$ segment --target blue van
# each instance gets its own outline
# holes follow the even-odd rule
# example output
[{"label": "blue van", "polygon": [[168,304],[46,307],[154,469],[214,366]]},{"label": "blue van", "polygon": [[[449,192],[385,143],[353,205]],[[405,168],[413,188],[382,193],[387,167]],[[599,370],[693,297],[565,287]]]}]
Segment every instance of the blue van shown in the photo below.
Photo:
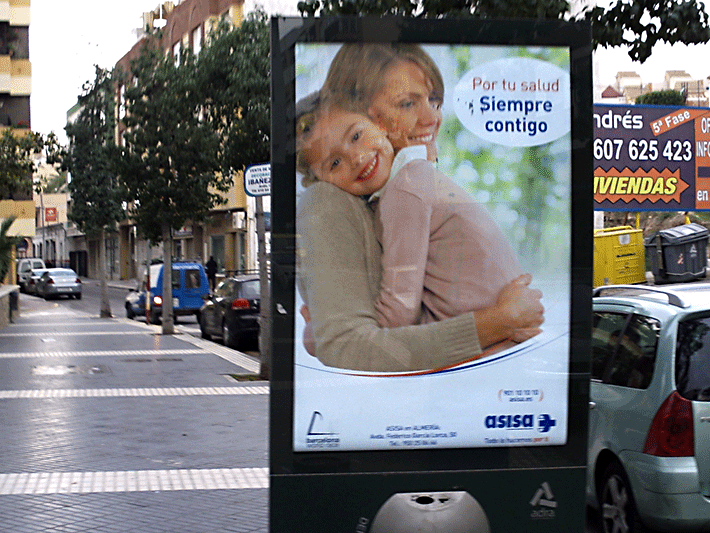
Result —
[{"label": "blue van", "polygon": [[[203,297],[210,294],[209,284],[204,267],[200,263],[190,262],[174,262],[172,266],[172,291],[174,316],[195,315],[199,321],[200,309],[204,302]],[[162,264],[150,265],[146,287],[149,287],[150,297],[146,299],[146,318],[153,324],[159,324],[162,314],[163,273],[164,269]]]}]

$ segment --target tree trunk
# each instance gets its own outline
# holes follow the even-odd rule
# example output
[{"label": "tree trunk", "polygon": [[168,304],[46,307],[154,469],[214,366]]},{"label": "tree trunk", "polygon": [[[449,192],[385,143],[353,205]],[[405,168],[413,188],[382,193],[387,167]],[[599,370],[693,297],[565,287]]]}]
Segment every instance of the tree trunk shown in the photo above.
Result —
[{"label": "tree trunk", "polygon": [[99,234],[99,274],[101,295],[100,308],[100,318],[108,318],[112,317],[109,297],[108,292],[107,273],[106,250],[105,238],[106,234],[105,229],[102,228]]},{"label": "tree trunk", "polygon": [[163,264],[163,288],[162,317],[162,334],[167,335],[172,335],[175,331],[174,327],[173,308],[172,285],[172,250],[173,246],[171,229],[167,223],[165,223],[162,230],[163,236],[163,255],[164,259]]}]

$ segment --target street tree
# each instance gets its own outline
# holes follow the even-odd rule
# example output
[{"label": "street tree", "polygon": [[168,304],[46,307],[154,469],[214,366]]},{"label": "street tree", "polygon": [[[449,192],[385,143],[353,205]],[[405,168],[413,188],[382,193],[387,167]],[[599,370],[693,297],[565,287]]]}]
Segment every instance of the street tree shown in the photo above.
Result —
[{"label": "street tree", "polygon": [[19,237],[9,235],[8,232],[15,219],[14,215],[5,219],[0,222],[0,284],[2,283],[10,268],[12,260],[12,252],[14,248],[20,241]]},{"label": "street tree", "polygon": [[3,130],[0,136],[0,199],[32,199],[32,174],[36,169],[34,155],[42,151],[46,146],[47,138],[36,132],[9,128]]},{"label": "street tree", "polygon": [[[213,35],[208,46],[203,49],[197,63],[198,79],[203,92],[205,118],[219,135],[220,143],[218,155],[221,170],[224,174],[233,176],[252,165],[270,161],[270,90],[269,86],[270,64],[270,36],[268,19],[264,11],[258,10],[249,14],[241,24],[234,29],[224,22]],[[270,337],[270,309],[266,267],[264,219],[262,200],[260,196],[256,200],[257,231],[259,242],[259,261],[261,273],[261,326],[260,331],[261,377],[268,380],[270,353],[267,342]]]},{"label": "street tree", "polygon": [[684,94],[679,91],[671,90],[662,90],[660,91],[654,91],[640,95],[636,100],[635,104],[644,105],[658,105],[683,106],[686,102],[686,98]]},{"label": "street tree", "polygon": [[[211,209],[223,201],[222,196],[229,188],[230,178],[218,172],[218,135],[203,117],[203,101],[196,85],[194,58],[189,50],[182,53],[178,65],[171,55],[166,56],[155,44],[149,43],[143,47],[139,56],[131,63],[129,83],[125,84],[125,109],[123,143],[116,163],[129,205],[129,214],[135,220],[141,234],[154,243],[163,242],[164,272],[172,272],[172,232],[181,228],[188,221],[202,222]],[[162,330],[164,334],[174,334],[171,275],[165,275],[163,289]]]},{"label": "street tree", "polygon": [[462,17],[485,18],[572,19],[585,19],[591,22],[594,46],[610,47],[627,46],[629,55],[633,60],[643,62],[650,57],[652,49],[658,43],[668,43],[701,44],[710,40],[710,29],[708,25],[708,16],[702,4],[696,0],[613,0],[608,8],[594,6],[578,13],[572,13],[570,3],[566,0],[537,0],[533,1],[511,0],[301,0],[297,6],[303,16],[346,15],[397,15],[427,18]]},{"label": "street tree", "polygon": [[94,80],[83,85],[83,92],[78,101],[81,107],[76,120],[64,127],[70,144],[59,154],[63,168],[72,174],[68,187],[73,201],[68,216],[87,237],[97,239],[99,243],[99,276],[101,284],[100,317],[112,317],[108,292],[105,238],[107,233],[115,230],[116,223],[124,217],[121,195],[112,158],[116,150],[114,138],[115,125],[114,110],[115,103],[112,73],[96,66]]},{"label": "street tree", "polygon": [[243,171],[247,166],[270,161],[270,91],[269,84],[270,38],[268,18],[263,11],[259,10],[248,14],[240,26],[233,28],[224,22],[212,36],[208,46],[203,48],[196,66],[199,83],[203,94],[205,118],[220,135],[219,155],[220,167],[225,174]]}]

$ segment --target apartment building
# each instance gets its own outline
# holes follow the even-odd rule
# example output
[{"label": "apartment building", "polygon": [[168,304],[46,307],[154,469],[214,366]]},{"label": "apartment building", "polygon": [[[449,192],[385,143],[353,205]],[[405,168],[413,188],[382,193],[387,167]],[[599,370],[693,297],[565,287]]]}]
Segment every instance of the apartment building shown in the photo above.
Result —
[{"label": "apartment building", "polygon": [[[29,56],[30,0],[0,0],[0,131],[11,128],[14,133],[21,135],[30,132],[31,66]],[[18,254],[24,256],[31,255],[32,251],[31,240],[35,231],[35,216],[32,196],[16,191],[6,198],[0,198],[0,220],[13,216],[17,217],[8,234],[25,237],[17,249]],[[12,282],[14,275],[14,261],[7,279]]]},{"label": "apartment building", "polygon": [[616,74],[614,86],[606,87],[595,100],[604,103],[634,104],[639,96],[653,91],[670,90],[681,92],[686,95],[686,105],[692,107],[708,107],[710,101],[708,92],[710,88],[710,78],[702,79],[695,79],[686,72],[677,70],[669,70],[665,72],[663,81],[656,83],[645,82],[635,71],[621,71]]},{"label": "apartment building", "polygon": [[[253,211],[243,187],[241,176],[235,176],[233,187],[226,194],[227,203],[212,211],[205,224],[188,223],[174,234],[174,258],[204,262],[212,255],[222,270],[229,271],[256,269],[256,257],[255,248],[251,243],[255,235]],[[128,73],[131,60],[139,56],[141,49],[146,43],[146,33],[152,33],[155,28],[162,29],[160,43],[165,52],[178,58],[182,48],[189,48],[197,54],[205,44],[211,32],[221,20],[227,20],[237,27],[243,19],[243,0],[184,0],[180,2],[163,2],[152,11],[143,14],[143,34],[135,45],[117,62],[116,67]],[[117,267],[122,279],[140,276],[144,265],[152,258],[162,256],[162,248],[150,249],[147,244],[139,238],[139,232],[131,220],[120,223],[118,243],[119,250]],[[118,86],[117,93],[119,102],[124,89]],[[119,124],[117,135],[120,140],[123,127]]]}]

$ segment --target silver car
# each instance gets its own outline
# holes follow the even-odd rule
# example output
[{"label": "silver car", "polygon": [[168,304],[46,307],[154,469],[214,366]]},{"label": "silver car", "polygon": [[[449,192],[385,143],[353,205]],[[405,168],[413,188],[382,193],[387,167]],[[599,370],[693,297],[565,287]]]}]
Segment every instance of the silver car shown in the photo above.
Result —
[{"label": "silver car", "polygon": [[599,508],[603,533],[632,533],[652,528],[656,530],[678,532],[710,531],[710,284],[690,283],[662,288],[650,286],[614,286],[598,289],[593,300],[592,353],[587,484],[587,502]]},{"label": "silver car", "polygon": [[32,269],[28,276],[26,285],[25,290],[27,294],[36,295],[37,293],[37,287],[40,277],[48,270],[45,268],[41,268],[37,269]]},{"label": "silver car", "polygon": [[50,268],[40,277],[37,283],[37,294],[47,299],[63,296],[74,297],[81,300],[82,294],[82,282],[74,270],[66,268]]}]

